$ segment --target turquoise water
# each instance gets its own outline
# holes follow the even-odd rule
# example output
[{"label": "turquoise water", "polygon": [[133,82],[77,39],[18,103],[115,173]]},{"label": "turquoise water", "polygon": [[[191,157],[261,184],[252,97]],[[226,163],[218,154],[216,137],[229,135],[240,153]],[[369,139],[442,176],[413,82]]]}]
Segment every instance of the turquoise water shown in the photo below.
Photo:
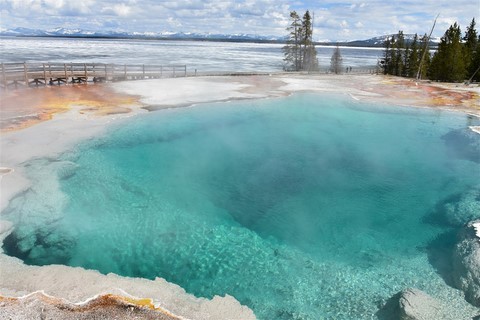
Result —
[{"label": "turquoise water", "polygon": [[40,265],[58,263],[135,277],[162,277],[181,286],[197,296],[232,295],[251,308],[261,319],[376,319],[375,314],[389,296],[408,286],[417,287],[440,299],[452,294],[435,262],[438,243],[454,229],[442,213],[443,207],[478,185],[479,163],[457,148],[463,144],[468,148],[468,141],[449,139],[475,122],[463,114],[399,107],[361,104],[342,97],[304,94],[280,99],[223,103],[160,111],[137,117],[110,128],[105,136],[87,142],[66,153],[59,159],[38,159],[28,164],[28,172],[35,185],[31,190],[14,199],[6,212],[8,218],[18,225],[3,247],[7,253],[22,258],[26,263]]}]

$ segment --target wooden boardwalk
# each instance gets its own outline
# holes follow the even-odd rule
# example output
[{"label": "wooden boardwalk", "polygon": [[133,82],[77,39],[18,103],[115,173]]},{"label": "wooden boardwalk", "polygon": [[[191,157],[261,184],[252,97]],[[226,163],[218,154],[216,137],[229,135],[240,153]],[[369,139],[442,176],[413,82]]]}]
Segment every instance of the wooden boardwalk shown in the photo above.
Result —
[{"label": "wooden boardwalk", "polygon": [[56,85],[71,83],[85,83],[90,81],[95,82],[116,81],[142,79],[164,78],[173,77],[184,77],[188,74],[186,65],[171,65],[167,66],[159,65],[130,65],[87,63],[1,63],[1,72],[0,87],[6,89],[10,87],[27,86]]}]

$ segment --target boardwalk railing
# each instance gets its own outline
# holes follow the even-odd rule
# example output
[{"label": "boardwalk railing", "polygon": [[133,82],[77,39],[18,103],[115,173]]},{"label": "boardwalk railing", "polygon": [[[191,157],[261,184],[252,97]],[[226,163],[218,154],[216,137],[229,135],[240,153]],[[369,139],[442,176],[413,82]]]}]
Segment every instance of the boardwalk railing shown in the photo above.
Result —
[{"label": "boardwalk railing", "polygon": [[87,63],[1,63],[1,72],[0,87],[7,88],[12,86],[16,87],[20,85],[28,86],[49,85],[67,83],[84,83],[90,81],[96,82],[159,78],[178,77],[183,77],[187,75],[187,69],[186,65],[130,65]]},{"label": "boardwalk railing", "polygon": [[[348,75],[359,74],[376,74],[381,73],[381,70],[376,66],[358,66],[354,67],[344,67],[340,70],[340,74]],[[326,69],[326,73],[332,73],[331,69]]]}]

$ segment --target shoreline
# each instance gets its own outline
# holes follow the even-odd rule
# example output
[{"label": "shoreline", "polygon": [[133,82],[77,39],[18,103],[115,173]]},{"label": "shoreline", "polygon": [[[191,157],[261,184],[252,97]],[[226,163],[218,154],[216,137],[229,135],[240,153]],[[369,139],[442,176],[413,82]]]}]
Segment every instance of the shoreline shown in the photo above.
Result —
[{"label": "shoreline", "polygon": [[[417,81],[407,78],[391,76],[367,74],[348,75],[288,73],[275,73],[210,75],[173,78],[134,80],[121,82],[38,87],[6,91],[0,97],[0,133],[8,133],[50,120],[57,115],[78,107],[79,113],[92,117],[106,115],[126,114],[139,107],[149,111],[175,107],[183,107],[205,102],[223,102],[231,100],[263,98],[283,96],[297,92],[327,92],[348,94],[352,99],[414,107],[423,107],[464,112],[480,117],[480,84],[469,86],[457,83],[443,83],[424,80]],[[143,89],[142,84],[156,84]],[[152,90],[165,91],[153,93]]]},{"label": "shoreline", "polygon": [[[480,107],[478,103],[480,88],[468,88],[441,84],[421,83],[417,85],[411,80],[387,76],[369,75],[280,75],[199,77],[133,81],[81,87],[80,99],[76,86],[67,87],[41,88],[49,91],[46,99],[36,102],[34,113],[48,115],[37,122],[17,125],[2,133],[0,147],[3,151],[0,160],[0,214],[6,209],[10,200],[32,186],[25,175],[24,164],[32,159],[43,158],[53,159],[78,143],[103,134],[109,125],[149,111],[189,106],[210,102],[220,102],[243,99],[259,99],[281,97],[299,92],[312,92],[331,94],[343,94],[356,101],[460,112],[480,117]],[[105,294],[130,295],[136,299],[150,298],[154,306],[172,312],[175,316],[191,318],[198,314],[247,319],[255,318],[253,312],[232,297],[215,297],[211,300],[193,297],[181,288],[162,279],[151,280],[123,277],[111,274],[103,275],[96,271],[57,265],[37,267],[25,265],[21,260],[6,255],[0,249],[0,289],[0,301],[7,298],[19,298],[38,291],[67,300],[65,304],[82,302]],[[12,223],[4,222],[0,216],[0,245],[13,229]],[[101,98],[104,91],[111,97],[120,96],[120,100],[107,101]],[[472,131],[480,133],[480,128],[473,126]],[[26,109],[25,114],[32,115],[32,110]],[[67,284],[61,284],[60,277]]]}]

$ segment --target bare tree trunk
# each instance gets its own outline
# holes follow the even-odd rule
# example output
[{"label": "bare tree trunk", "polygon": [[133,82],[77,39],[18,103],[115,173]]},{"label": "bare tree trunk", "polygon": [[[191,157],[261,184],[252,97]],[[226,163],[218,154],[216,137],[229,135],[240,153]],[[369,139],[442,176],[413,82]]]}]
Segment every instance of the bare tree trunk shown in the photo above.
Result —
[{"label": "bare tree trunk", "polygon": [[420,75],[423,64],[424,59],[427,52],[428,44],[430,41],[431,36],[434,30],[436,23],[437,20],[439,16],[439,14],[437,14],[437,16],[434,21],[432,28],[425,44],[424,51],[422,57],[420,61],[419,66],[416,77],[416,81],[420,79]]},{"label": "bare tree trunk", "polygon": [[471,77],[468,81],[467,84],[470,84],[475,76],[480,70],[480,66],[479,66],[476,71],[475,71]]}]

